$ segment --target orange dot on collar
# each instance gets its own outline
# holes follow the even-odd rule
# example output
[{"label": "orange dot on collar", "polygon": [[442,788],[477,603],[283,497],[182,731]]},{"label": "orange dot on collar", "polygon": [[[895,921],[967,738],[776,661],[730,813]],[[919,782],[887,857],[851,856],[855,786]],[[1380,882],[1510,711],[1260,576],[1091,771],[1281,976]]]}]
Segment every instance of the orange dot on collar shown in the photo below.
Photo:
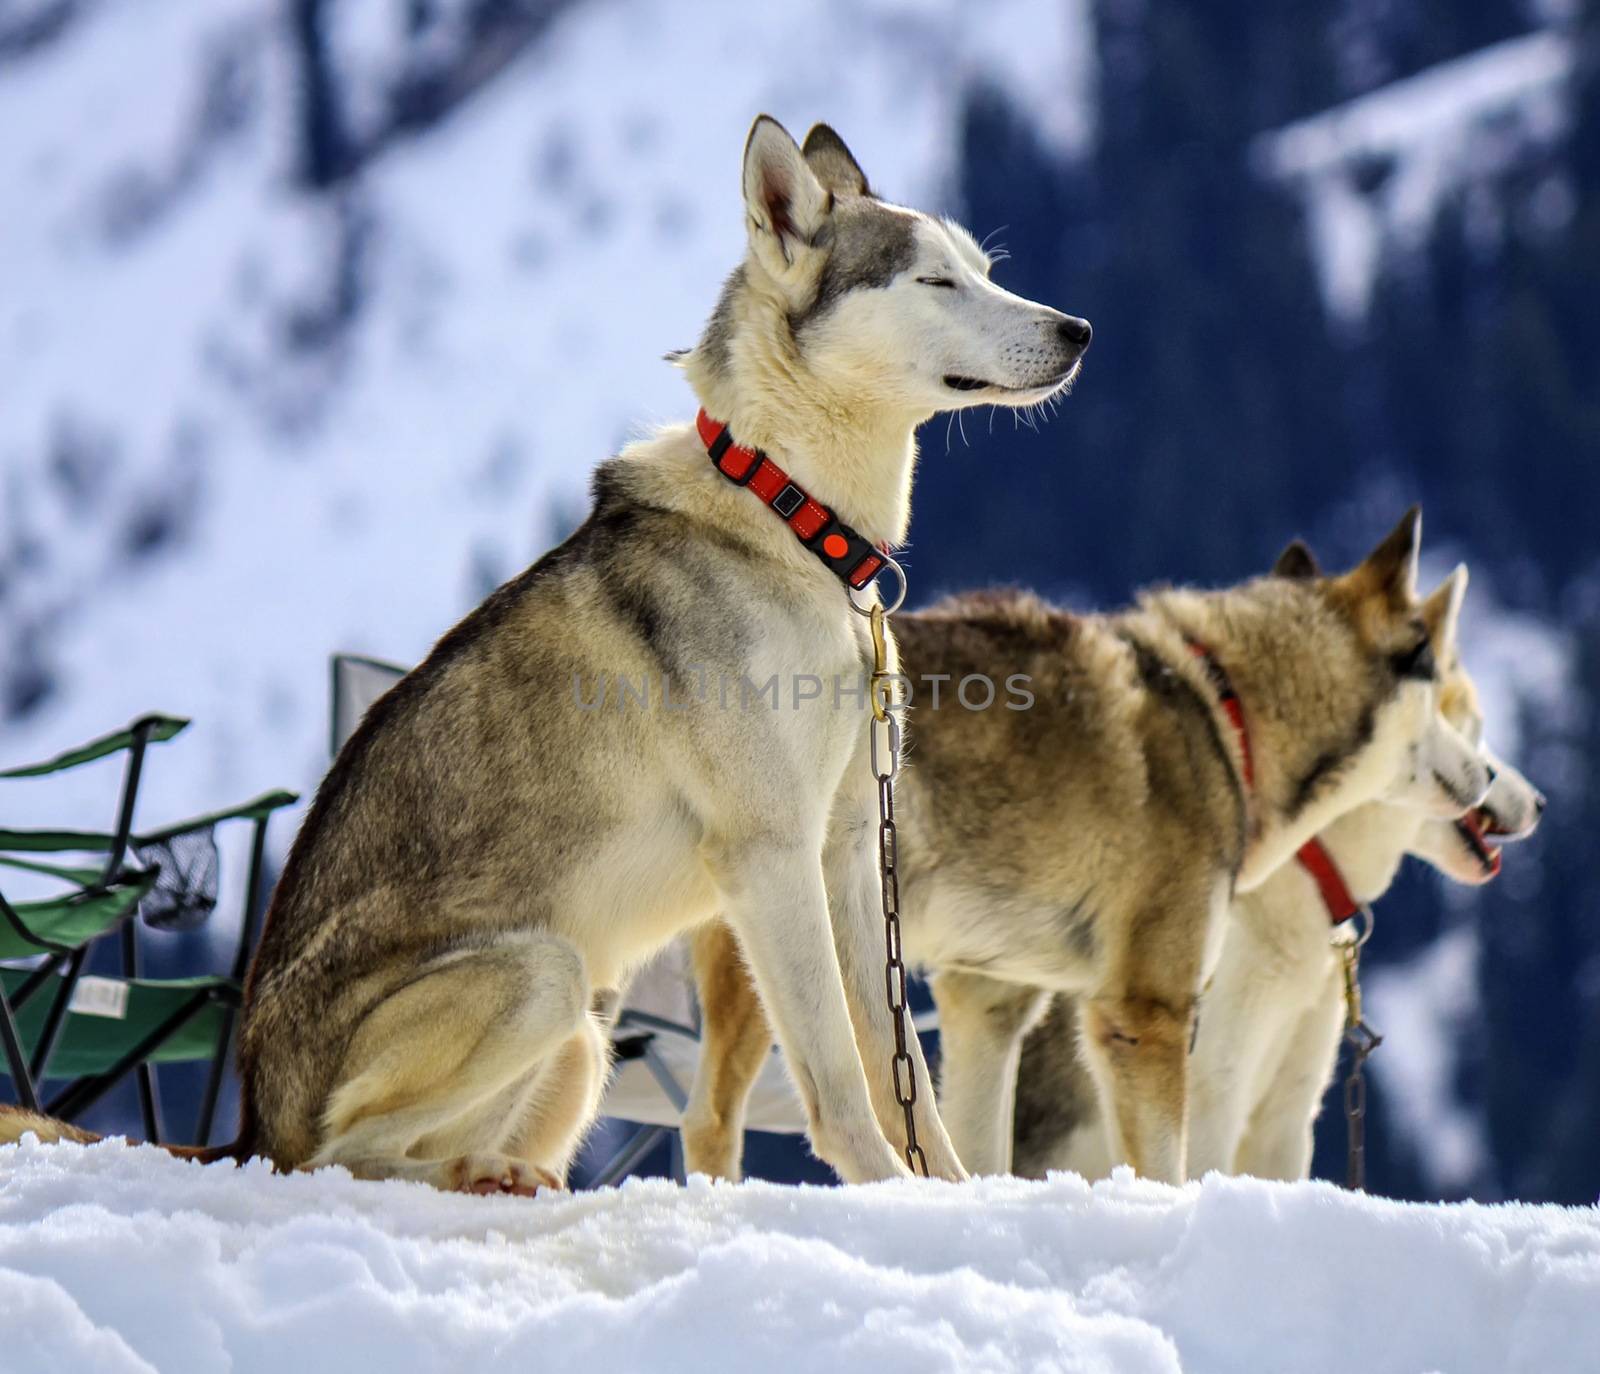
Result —
[{"label": "orange dot on collar", "polygon": [[848,551],[848,543],[844,537],[835,533],[827,536],[824,540],[822,546],[824,552],[832,559],[838,559],[844,556]]}]

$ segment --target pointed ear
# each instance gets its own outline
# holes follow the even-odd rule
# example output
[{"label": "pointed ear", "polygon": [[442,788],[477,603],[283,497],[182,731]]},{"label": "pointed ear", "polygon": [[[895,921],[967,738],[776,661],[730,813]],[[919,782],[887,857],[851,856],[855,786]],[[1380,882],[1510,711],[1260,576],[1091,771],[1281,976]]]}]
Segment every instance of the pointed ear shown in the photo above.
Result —
[{"label": "pointed ear", "polygon": [[1355,571],[1373,591],[1387,593],[1394,604],[1415,602],[1417,569],[1420,551],[1421,507],[1413,505],[1395,528]]},{"label": "pointed ear", "polygon": [[871,194],[865,173],[838,134],[827,124],[817,123],[808,132],[803,145],[803,156],[822,185],[836,195],[866,196]]},{"label": "pointed ear", "polygon": [[753,253],[773,277],[785,281],[802,261],[831,214],[833,197],[811,170],[800,149],[783,126],[769,116],[761,115],[754,122],[746,143],[743,168],[743,188]]},{"label": "pointed ear", "polygon": [[1272,570],[1274,576],[1297,580],[1309,580],[1321,576],[1321,570],[1313,553],[1301,539],[1294,539],[1280,554]]},{"label": "pointed ear", "polygon": [[1435,657],[1442,665],[1455,662],[1458,650],[1458,621],[1468,583],[1468,570],[1465,564],[1459,564],[1445,581],[1425,598],[1422,612]]}]

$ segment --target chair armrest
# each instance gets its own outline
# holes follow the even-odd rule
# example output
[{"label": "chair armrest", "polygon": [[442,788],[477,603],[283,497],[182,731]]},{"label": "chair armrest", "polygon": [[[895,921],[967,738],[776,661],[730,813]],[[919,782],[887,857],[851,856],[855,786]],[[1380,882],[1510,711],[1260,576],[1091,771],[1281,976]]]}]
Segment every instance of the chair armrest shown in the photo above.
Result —
[{"label": "chair armrest", "polygon": [[240,819],[262,820],[275,811],[298,801],[300,794],[285,790],[274,790],[237,806],[186,819],[155,831],[143,832],[132,837],[131,842],[135,845],[144,845],[163,841],[185,832],[215,825],[227,820]]},{"label": "chair armrest", "polygon": [[0,772],[0,779],[13,779],[48,775],[81,765],[133,747],[139,728],[145,726],[147,742],[160,742],[169,740],[184,730],[190,723],[188,719],[158,714],[152,714],[140,718],[121,730],[103,736],[38,763],[19,766]]},{"label": "chair armrest", "polygon": [[[24,830],[0,829],[0,851],[40,853],[63,852],[106,853],[115,845],[115,837],[107,832],[63,830]],[[130,843],[137,845],[159,842],[185,832],[233,819],[261,819],[278,809],[299,801],[299,794],[283,790],[266,793],[239,806],[194,817],[151,831],[130,836]]]}]

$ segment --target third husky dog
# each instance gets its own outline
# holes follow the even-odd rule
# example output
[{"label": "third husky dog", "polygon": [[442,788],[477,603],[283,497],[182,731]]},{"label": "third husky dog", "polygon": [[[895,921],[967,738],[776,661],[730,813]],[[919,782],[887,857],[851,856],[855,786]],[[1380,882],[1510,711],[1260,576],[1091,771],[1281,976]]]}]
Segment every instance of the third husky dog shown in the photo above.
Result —
[{"label": "third husky dog", "polygon": [[[1086,1011],[1083,1044],[1121,1159],[1156,1179],[1185,1177],[1189,1050],[1198,998],[1218,954],[1233,894],[1255,886],[1337,816],[1378,796],[1406,801],[1438,817],[1458,817],[1479,801],[1490,784],[1485,762],[1436,711],[1436,669],[1414,584],[1420,517],[1413,510],[1361,565],[1341,577],[1267,577],[1221,592],[1169,590],[1147,594],[1135,610],[1115,616],[1071,616],[1023,594],[967,596],[897,621],[903,661],[915,677],[1026,676],[1032,709],[917,711],[902,806],[904,926],[907,957],[936,970],[946,1068],[941,1096],[982,1109],[946,1118],[962,1160],[998,1170],[1007,1151],[1018,1046],[998,1058],[961,1049],[987,1040],[963,1022],[961,999],[941,996],[941,985],[965,975],[1078,994]],[[714,1024],[684,1126],[691,1167],[732,1173],[746,1052],[729,1053]],[[714,1023],[730,973],[703,1007]],[[696,962],[714,977],[717,952],[707,946]]]},{"label": "third husky dog", "polygon": [[[1457,821],[1431,819],[1420,811],[1386,802],[1372,802],[1336,820],[1318,836],[1327,888],[1307,864],[1288,862],[1258,888],[1235,899],[1219,965],[1206,989],[1191,1061],[1190,1173],[1218,1170],[1286,1180],[1309,1176],[1313,1125],[1337,1059],[1344,1011],[1339,963],[1330,944],[1331,921],[1383,897],[1407,853],[1418,854],[1458,883],[1485,884],[1500,871],[1495,839],[1517,840],[1534,832],[1545,801],[1517,770],[1488,755],[1495,774],[1484,803]],[[1058,998],[1024,1043],[1017,1087],[1013,1172],[1037,1178],[1053,1167],[1101,1177],[1113,1166],[1110,1145],[1079,1050],[1072,999]],[[1467,580],[1462,566],[1426,600],[1424,611],[1441,676],[1440,709],[1445,718],[1481,749],[1483,723],[1475,689],[1460,659],[1456,624]],[[964,1018],[1003,1046],[1035,1010],[1034,999],[1001,985],[980,986],[975,978],[959,993],[984,1005],[990,1016],[980,1023],[972,1007]],[[1315,568],[1302,554],[1303,576]]]},{"label": "third husky dog", "polygon": [[[866,757],[868,702],[790,690],[801,679],[859,683],[871,652],[867,620],[849,603],[907,528],[917,425],[937,412],[975,404],[1034,405],[1070,383],[1091,336],[1087,323],[1001,290],[979,245],[960,227],[879,200],[839,136],[819,124],[800,148],[777,122],[762,116],[748,137],[742,172],[747,248],[696,347],[681,359],[703,410],[696,424],[671,425],[597,469],[591,516],[569,540],[494,593],[367,713],[322,784],[277,887],[247,988],[240,1040],[244,1125],[236,1153],[263,1153],[283,1168],[340,1164],[363,1176],[411,1178],[455,1189],[524,1192],[561,1179],[599,1101],[607,1053],[595,1003],[671,937],[718,912],[737,929],[801,1091],[816,1151],[850,1181],[901,1175],[904,1127],[888,1077],[895,1045],[884,993],[874,783]],[[928,1091],[916,1126],[932,1173],[963,1176]],[[750,702],[742,687],[775,682],[786,709]],[[625,681],[648,697],[584,702]]]}]

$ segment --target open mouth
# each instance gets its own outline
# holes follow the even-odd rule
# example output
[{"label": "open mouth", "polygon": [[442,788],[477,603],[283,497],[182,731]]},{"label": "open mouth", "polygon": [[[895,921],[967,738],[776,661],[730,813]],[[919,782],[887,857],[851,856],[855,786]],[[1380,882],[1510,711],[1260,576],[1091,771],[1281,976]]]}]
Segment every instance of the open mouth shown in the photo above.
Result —
[{"label": "open mouth", "polygon": [[1486,876],[1492,878],[1500,872],[1502,856],[1500,848],[1489,843],[1486,835],[1500,833],[1495,820],[1480,806],[1454,822],[1457,829],[1478,860]]}]

